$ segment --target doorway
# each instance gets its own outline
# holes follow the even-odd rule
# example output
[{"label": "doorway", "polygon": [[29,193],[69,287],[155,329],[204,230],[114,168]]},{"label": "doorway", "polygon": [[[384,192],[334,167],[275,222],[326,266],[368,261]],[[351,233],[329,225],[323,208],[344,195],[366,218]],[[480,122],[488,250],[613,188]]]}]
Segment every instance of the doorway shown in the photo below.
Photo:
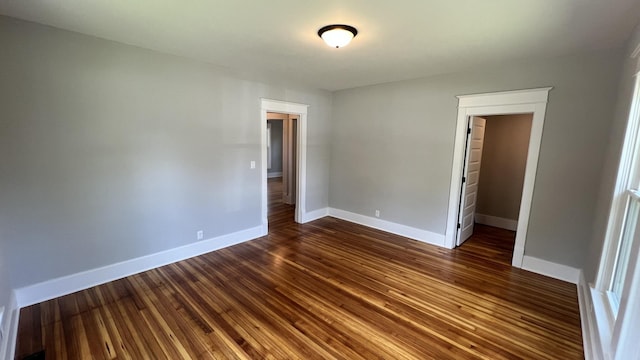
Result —
[{"label": "doorway", "polygon": [[533,114],[513,114],[508,115],[474,116],[469,118],[469,129],[471,130],[467,136],[463,178],[461,186],[461,196],[458,222],[461,226],[457,234],[456,243],[459,247],[473,235],[473,241],[476,245],[482,243],[496,250],[495,254],[506,263],[510,263],[512,258],[523,188]]},{"label": "doorway", "polygon": [[450,191],[448,217],[445,233],[445,246],[452,248],[457,247],[459,230],[458,226],[460,215],[464,213],[464,204],[461,208],[463,193],[463,179],[466,169],[467,161],[467,134],[473,117],[496,115],[524,114],[528,113],[532,114],[531,129],[521,198],[518,217],[515,243],[511,262],[513,266],[522,267],[528,225],[538,160],[548,96],[550,88],[544,88],[459,96],[459,101]]},{"label": "doorway", "polygon": [[268,217],[271,222],[274,218],[291,221],[294,217],[296,200],[296,177],[297,168],[296,164],[297,152],[297,124],[299,116],[281,113],[267,112],[267,157],[268,199]]},{"label": "doorway", "polygon": [[[283,178],[282,185],[283,195],[286,191],[286,201],[295,205],[294,222],[303,223],[305,214],[306,184],[306,126],[308,105],[265,99],[261,99],[261,115],[260,119],[261,139],[261,210],[262,225],[264,234],[268,234],[268,208],[269,204],[268,177],[269,164],[269,143],[267,122],[271,113],[281,114],[280,116],[288,116],[290,128],[284,129],[285,123],[283,123],[283,138],[289,132],[288,144],[290,153],[287,158],[288,168],[282,171]],[[285,185],[285,170],[287,174],[287,182]],[[283,146],[283,155],[286,150]]]}]

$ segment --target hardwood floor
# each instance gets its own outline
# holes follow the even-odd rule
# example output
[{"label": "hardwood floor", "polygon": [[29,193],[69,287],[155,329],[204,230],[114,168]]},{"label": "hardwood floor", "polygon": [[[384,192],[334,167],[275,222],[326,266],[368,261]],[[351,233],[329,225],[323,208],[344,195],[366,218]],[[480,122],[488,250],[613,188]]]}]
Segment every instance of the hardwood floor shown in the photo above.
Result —
[{"label": "hardwood floor", "polygon": [[[328,217],[303,225],[293,223],[293,206],[284,204],[271,193],[268,236],[32,306],[21,310],[17,358],[45,349],[47,359],[453,359],[583,359],[579,313],[575,286],[509,266],[513,232],[481,226],[466,244],[455,250],[444,249]],[[271,180],[269,186],[277,189],[277,181]]]}]

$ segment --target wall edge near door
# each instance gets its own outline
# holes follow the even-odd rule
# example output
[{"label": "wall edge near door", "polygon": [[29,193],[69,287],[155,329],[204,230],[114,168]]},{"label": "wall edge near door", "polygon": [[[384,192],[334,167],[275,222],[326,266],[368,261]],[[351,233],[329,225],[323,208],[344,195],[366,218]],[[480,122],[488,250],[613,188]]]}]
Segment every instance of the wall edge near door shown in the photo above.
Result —
[{"label": "wall edge near door", "polygon": [[522,262],[522,269],[526,270],[574,284],[579,284],[580,270],[572,267],[525,255]]},{"label": "wall edge near door", "polygon": [[347,211],[334,208],[329,208],[329,216],[373,228],[420,241],[433,245],[444,247],[445,239],[444,235],[392,222]]},{"label": "wall edge near door", "polygon": [[[11,293],[10,303],[7,310],[6,308],[5,320],[2,321],[8,321],[8,327],[4,333],[4,337],[0,342],[0,359],[14,359],[15,355],[19,321],[20,309],[17,303],[15,289]],[[0,324],[5,331],[4,324]]]},{"label": "wall edge near door", "polygon": [[17,306],[21,308],[35,304],[122,278],[173,263],[254,239],[266,235],[263,225],[200,241],[160,252],[82,272],[61,277],[16,289],[15,291]]},{"label": "wall edge near door", "polygon": [[513,231],[517,230],[518,221],[510,219],[493,216],[489,215],[481,214],[476,213],[474,216],[475,222],[481,224],[496,227]]}]

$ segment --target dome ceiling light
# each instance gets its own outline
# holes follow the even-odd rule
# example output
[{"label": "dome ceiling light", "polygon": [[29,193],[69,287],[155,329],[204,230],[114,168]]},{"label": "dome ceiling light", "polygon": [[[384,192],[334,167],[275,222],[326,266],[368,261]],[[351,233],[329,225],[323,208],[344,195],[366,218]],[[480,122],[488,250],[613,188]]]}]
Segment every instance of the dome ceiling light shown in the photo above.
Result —
[{"label": "dome ceiling light", "polygon": [[357,29],[351,26],[347,25],[337,24],[325,26],[318,30],[318,34],[325,42],[329,46],[337,48],[343,47],[349,44],[350,42],[358,33]]}]

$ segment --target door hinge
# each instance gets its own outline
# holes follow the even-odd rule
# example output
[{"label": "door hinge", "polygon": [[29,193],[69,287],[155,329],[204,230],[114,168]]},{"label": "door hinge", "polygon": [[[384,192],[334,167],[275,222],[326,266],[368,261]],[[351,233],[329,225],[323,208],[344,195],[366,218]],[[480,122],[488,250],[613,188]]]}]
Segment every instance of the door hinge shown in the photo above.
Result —
[{"label": "door hinge", "polygon": [[457,229],[460,229],[461,228],[461,224],[459,222],[457,225]]},{"label": "door hinge", "polygon": [[471,128],[468,128],[467,130],[467,134],[470,134],[471,132]]},{"label": "door hinge", "polygon": [[466,177],[463,176],[462,179],[462,183],[465,183],[466,181]]}]

